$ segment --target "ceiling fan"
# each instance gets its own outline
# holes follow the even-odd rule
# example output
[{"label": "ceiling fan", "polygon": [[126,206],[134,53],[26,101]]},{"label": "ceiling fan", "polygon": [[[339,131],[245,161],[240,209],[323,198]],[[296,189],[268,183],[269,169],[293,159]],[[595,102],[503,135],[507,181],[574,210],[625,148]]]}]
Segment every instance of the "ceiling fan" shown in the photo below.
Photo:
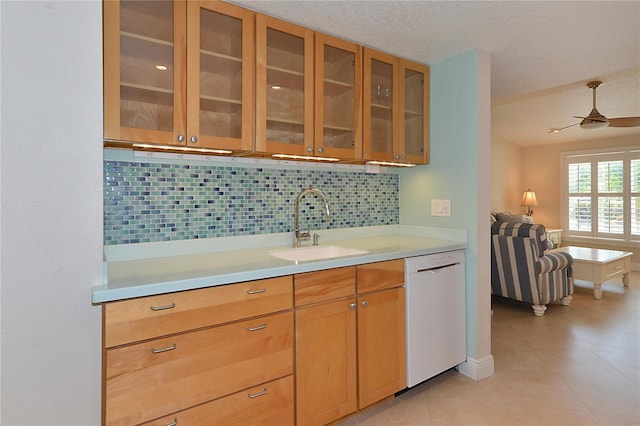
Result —
[{"label": "ceiling fan", "polygon": [[582,119],[581,123],[577,123],[560,128],[553,128],[547,133],[556,133],[567,128],[579,125],[584,129],[596,129],[606,127],[640,127],[640,117],[630,117],[608,118],[601,114],[596,107],[596,89],[603,83],[600,81],[592,81],[586,84],[593,91],[593,108],[587,117],[577,116],[573,117]]}]

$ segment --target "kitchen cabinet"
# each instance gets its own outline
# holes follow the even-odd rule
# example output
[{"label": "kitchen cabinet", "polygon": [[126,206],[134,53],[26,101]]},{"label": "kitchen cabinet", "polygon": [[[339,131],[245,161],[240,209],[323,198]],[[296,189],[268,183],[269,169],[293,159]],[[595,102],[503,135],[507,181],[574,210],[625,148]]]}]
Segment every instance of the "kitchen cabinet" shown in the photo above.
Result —
[{"label": "kitchen cabinet", "polygon": [[429,160],[429,70],[426,66],[414,63],[364,47],[364,61],[363,94],[364,104],[363,129],[364,143],[363,148],[365,160],[426,164]]},{"label": "kitchen cabinet", "polygon": [[225,3],[214,1],[187,2],[182,0],[170,1],[104,1],[104,141],[120,141],[244,151],[252,150],[253,131],[254,12]]},{"label": "kitchen cabinet", "polygon": [[296,367],[296,416],[298,425],[325,425],[356,411],[357,407],[356,378],[356,334],[355,267],[347,267],[295,275]]},{"label": "kitchen cabinet", "polygon": [[313,136],[314,98],[313,93],[314,43],[314,31],[261,14],[256,15],[256,130],[255,151],[265,153],[278,153],[292,155],[313,155]]},{"label": "kitchen cabinet", "polygon": [[362,160],[362,47],[356,44],[320,33],[316,33],[315,40],[315,98],[316,102],[315,113],[315,142],[313,154],[320,156],[337,158],[347,160]]},{"label": "kitchen cabinet", "polygon": [[[103,424],[139,424],[163,417],[180,419],[182,415],[198,418],[207,407],[226,407],[226,411],[213,410],[222,418],[241,422],[244,410],[262,411],[260,398],[267,396],[272,388],[272,395],[289,391],[277,404],[269,404],[269,412],[263,412],[265,425],[275,418],[293,419],[293,391],[291,385],[269,383],[293,375],[293,344],[292,277],[289,276],[169,294],[108,303],[103,306],[103,396]],[[221,398],[229,398],[228,402],[217,401]]]},{"label": "kitchen cabinet", "polygon": [[297,425],[327,424],[390,396],[406,387],[406,354],[405,319],[404,260],[389,261],[294,275],[295,286],[297,417]]},{"label": "kitchen cabinet", "polygon": [[406,387],[406,332],[404,270],[404,259],[359,265],[357,282],[358,300],[357,322],[358,348],[358,408],[362,409],[391,395]]}]

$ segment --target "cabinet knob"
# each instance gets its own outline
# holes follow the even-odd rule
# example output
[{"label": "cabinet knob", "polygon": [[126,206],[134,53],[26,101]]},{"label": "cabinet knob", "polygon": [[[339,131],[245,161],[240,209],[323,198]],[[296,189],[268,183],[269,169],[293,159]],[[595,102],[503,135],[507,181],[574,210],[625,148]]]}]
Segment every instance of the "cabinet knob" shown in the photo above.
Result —
[{"label": "cabinet knob", "polygon": [[400,159],[400,156],[399,155],[395,155],[395,159]]},{"label": "cabinet knob", "polygon": [[173,418],[175,419],[171,422],[166,424],[166,426],[176,426],[178,425],[178,421],[177,418]]},{"label": "cabinet knob", "polygon": [[197,144],[198,140],[197,136],[192,136],[191,138],[191,142],[195,144],[196,142]]},{"label": "cabinet knob", "polygon": [[181,134],[177,136],[179,137],[177,138],[178,142],[184,142],[185,140],[185,136]]},{"label": "cabinet knob", "polygon": [[362,307],[366,307],[368,306],[368,302],[365,300],[361,301],[361,303]]},{"label": "cabinet knob", "polygon": [[325,150],[321,147],[319,149],[318,147],[318,152],[321,153]]},{"label": "cabinet knob", "polygon": [[349,306],[352,310],[355,310],[357,306],[357,304],[355,303],[350,303]]},{"label": "cabinet knob", "polygon": [[311,147],[309,147],[305,150],[309,153],[313,153],[313,148]]}]

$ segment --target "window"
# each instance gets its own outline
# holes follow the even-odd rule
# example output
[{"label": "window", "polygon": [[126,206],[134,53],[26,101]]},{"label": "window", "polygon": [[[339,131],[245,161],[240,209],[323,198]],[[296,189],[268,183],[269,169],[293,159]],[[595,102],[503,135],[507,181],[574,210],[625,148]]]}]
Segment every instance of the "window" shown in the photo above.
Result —
[{"label": "window", "polygon": [[623,241],[640,241],[640,150],[630,149],[623,149],[615,152],[565,153],[563,157],[564,173],[566,197],[563,206],[564,221],[568,236],[580,236],[611,239]]}]

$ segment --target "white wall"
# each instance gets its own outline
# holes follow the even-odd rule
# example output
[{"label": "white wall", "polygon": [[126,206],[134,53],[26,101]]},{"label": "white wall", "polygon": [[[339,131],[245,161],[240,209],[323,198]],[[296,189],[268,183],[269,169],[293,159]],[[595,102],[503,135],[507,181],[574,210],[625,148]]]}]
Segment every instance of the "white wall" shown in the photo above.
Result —
[{"label": "white wall", "polygon": [[[430,151],[431,162],[428,166],[402,171],[400,178],[400,220],[402,224],[410,224],[467,229],[469,246],[466,252],[467,336],[467,352],[469,357],[479,361],[489,359],[491,375],[493,371],[493,361],[491,356],[489,215],[490,209],[490,63],[488,51],[474,50],[431,66],[430,106],[431,110],[430,133],[431,146]],[[430,215],[430,203],[432,199],[451,199],[451,217],[435,217]]]},{"label": "white wall", "polygon": [[[491,149],[491,210],[495,212],[500,212],[509,211],[513,213],[519,213],[524,212],[524,208],[520,206],[522,194],[526,189],[521,182],[521,154],[522,148],[515,144],[495,136],[492,136]],[[533,185],[532,189],[535,191],[536,186],[531,183]]]},{"label": "white wall", "polygon": [[72,2],[4,1],[0,2],[2,68],[0,98],[1,113],[0,142],[1,203],[0,208],[0,317],[1,359],[0,382],[1,404],[0,421],[1,425],[90,425],[100,423],[100,372],[101,320],[100,309],[90,304],[90,288],[102,282],[102,126],[101,1]]}]

